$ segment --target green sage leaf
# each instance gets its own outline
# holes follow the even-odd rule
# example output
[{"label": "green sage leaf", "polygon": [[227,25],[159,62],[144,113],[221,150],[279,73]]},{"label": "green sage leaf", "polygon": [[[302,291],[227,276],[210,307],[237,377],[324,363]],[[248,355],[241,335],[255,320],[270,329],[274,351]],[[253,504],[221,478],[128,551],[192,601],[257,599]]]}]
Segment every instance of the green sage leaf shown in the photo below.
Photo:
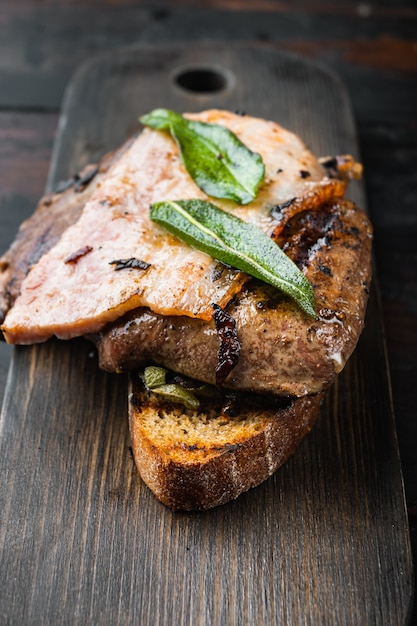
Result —
[{"label": "green sage leaf", "polygon": [[146,387],[155,394],[159,395],[172,402],[182,404],[187,408],[196,409],[201,403],[191,390],[175,383],[166,383],[168,371],[167,369],[152,365],[145,368],[143,374],[143,380]]},{"label": "green sage leaf", "polygon": [[242,204],[247,204],[255,198],[265,173],[265,168],[261,156],[247,148],[231,131],[220,125],[189,120],[171,110],[163,109],[157,109],[139,119],[143,124],[158,130],[168,130],[178,144],[185,167],[194,181],[207,195],[218,198],[229,199]]},{"label": "green sage leaf", "polygon": [[144,371],[144,381],[145,385],[148,389],[152,389],[158,386],[166,384],[166,377],[168,370],[157,366],[147,366]]},{"label": "green sage leaf", "polygon": [[316,317],[313,289],[306,277],[276,243],[256,226],[220,209],[209,201],[197,200],[167,201],[153,204],[150,208],[150,216],[152,220],[161,225],[187,243],[216,259],[276,287],[289,296],[310,316]]},{"label": "green sage leaf", "polygon": [[152,392],[163,397],[165,399],[175,403],[183,404],[186,408],[195,409],[200,406],[200,402],[196,396],[190,391],[177,384],[164,384],[151,389]]}]

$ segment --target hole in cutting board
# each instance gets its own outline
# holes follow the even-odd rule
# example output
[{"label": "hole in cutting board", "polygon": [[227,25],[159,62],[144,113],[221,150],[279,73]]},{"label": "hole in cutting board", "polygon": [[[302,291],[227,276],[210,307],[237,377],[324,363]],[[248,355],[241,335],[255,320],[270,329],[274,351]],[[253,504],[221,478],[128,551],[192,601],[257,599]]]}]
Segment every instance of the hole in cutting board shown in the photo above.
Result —
[{"label": "hole in cutting board", "polygon": [[205,68],[194,67],[190,68],[183,68],[173,77],[174,83],[186,91],[198,94],[210,94],[217,93],[224,90],[228,84],[228,79],[227,75],[216,68]]}]

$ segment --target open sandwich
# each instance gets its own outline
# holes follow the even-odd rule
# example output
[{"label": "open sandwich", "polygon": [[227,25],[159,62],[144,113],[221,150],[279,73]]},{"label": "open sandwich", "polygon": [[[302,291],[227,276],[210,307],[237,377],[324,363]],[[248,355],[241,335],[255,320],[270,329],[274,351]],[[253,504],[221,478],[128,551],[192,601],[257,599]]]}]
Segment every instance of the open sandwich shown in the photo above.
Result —
[{"label": "open sandwich", "polygon": [[182,115],[161,108],[141,118],[146,128],[96,165],[91,165],[41,199],[33,215],[21,227],[12,245],[0,260],[0,319],[3,336],[10,344],[31,344],[57,337],[64,340],[83,335],[97,346],[99,367],[117,373],[130,371],[129,422],[135,461],[142,478],[160,500],[173,509],[200,510],[223,504],[265,480],[291,455],[316,421],[322,398],[352,353],[362,330],[371,276],[371,226],[365,213],[345,196],[349,179],[360,177],[361,167],[349,156],[315,157],[298,137],[274,122],[218,110]]}]

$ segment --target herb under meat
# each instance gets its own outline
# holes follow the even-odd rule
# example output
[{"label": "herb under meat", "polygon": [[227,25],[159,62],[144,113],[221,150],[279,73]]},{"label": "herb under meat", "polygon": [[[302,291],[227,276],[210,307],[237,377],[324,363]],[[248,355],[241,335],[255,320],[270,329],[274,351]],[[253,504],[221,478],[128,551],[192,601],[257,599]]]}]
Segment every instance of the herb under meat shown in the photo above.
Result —
[{"label": "herb under meat", "polygon": [[166,381],[168,370],[157,366],[150,366],[145,368],[143,376],[143,380],[146,388],[155,393],[170,401],[182,404],[187,408],[194,409],[199,408],[200,402],[193,392],[185,387],[175,383],[169,383]]}]

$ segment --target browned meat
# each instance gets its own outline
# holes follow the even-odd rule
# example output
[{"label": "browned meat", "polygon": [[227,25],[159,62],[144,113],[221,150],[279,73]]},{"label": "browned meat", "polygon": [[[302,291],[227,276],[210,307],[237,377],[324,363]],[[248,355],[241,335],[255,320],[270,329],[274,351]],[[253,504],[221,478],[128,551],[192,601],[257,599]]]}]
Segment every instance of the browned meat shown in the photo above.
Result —
[{"label": "browned meat", "polygon": [[[305,211],[289,221],[279,242],[299,266],[306,268],[306,275],[313,284],[319,317],[316,321],[305,316],[295,305],[268,286],[252,281],[230,305],[227,310],[236,321],[241,349],[238,362],[224,384],[231,388],[300,396],[319,392],[329,386],[354,349],[362,328],[371,276],[370,255],[372,233],[370,224],[364,213],[349,201],[341,201],[314,211]],[[213,323],[186,317],[162,317],[142,307],[132,312],[93,338],[98,348],[101,368],[116,371],[134,368],[150,360],[184,374],[214,384],[219,340]]]},{"label": "browned meat", "polygon": [[[273,157],[264,186],[252,207],[237,207],[233,209],[267,225],[267,230],[304,272],[314,288],[318,319],[309,318],[292,302],[272,288],[253,280],[247,283],[242,291],[230,293],[226,311],[237,334],[237,362],[221,381],[230,388],[297,396],[318,393],[329,386],[352,352],[362,329],[371,273],[371,226],[365,214],[352,203],[342,199],[346,183],[326,177],[322,166],[295,136],[274,124],[225,114],[228,122],[241,125],[249,132],[248,139],[259,143],[260,128],[264,130],[268,159]],[[32,323],[31,289],[36,292],[40,265],[54,276],[58,301],[61,292],[60,271],[73,274],[72,290],[64,295],[69,305],[60,307],[65,315],[74,308],[70,297],[83,289],[87,296],[83,305],[90,307],[88,286],[94,276],[85,271],[106,245],[112,245],[116,222],[122,225],[116,241],[124,243],[129,233],[135,252],[143,240],[136,236],[132,224],[148,218],[148,205],[135,203],[136,194],[144,192],[140,185],[127,185],[127,179],[119,173],[136,172],[139,155],[145,162],[143,175],[156,176],[156,162],[161,167],[156,182],[176,189],[179,176],[183,178],[185,187],[194,189],[177,157],[171,158],[176,146],[162,134],[155,137],[159,157],[148,162],[141,151],[154,136],[145,130],[144,139],[129,142],[118,151],[104,159],[99,168],[91,167],[70,183],[68,190],[44,198],[31,218],[23,224],[13,245],[0,261],[0,320],[12,316],[22,298],[22,281],[34,265],[24,284],[29,303],[23,298],[23,315]],[[99,325],[84,327],[98,347],[100,366],[110,371],[128,370],[151,360],[178,372],[210,383],[215,383],[219,351],[219,333],[211,316],[213,299],[206,298],[209,315],[197,317],[166,306],[166,269],[172,285],[176,285],[176,274],[170,275],[172,246],[158,243],[173,240],[153,226],[147,230],[150,248],[157,248],[166,261],[160,268],[162,278],[150,285],[146,297],[158,299],[158,307],[152,308],[139,289],[134,292],[137,299],[126,308],[108,309],[100,298]],[[92,217],[92,229],[97,230],[97,214],[102,218],[104,204],[107,208],[106,238],[100,230],[95,251],[90,240],[71,236],[83,232],[83,220]],[[327,159],[325,165],[335,177],[347,178],[354,173],[353,161],[345,156],[342,161]],[[5,321],[2,327],[10,342],[25,343],[25,327],[15,335]],[[45,325],[47,332],[30,336],[28,342],[46,339],[53,331],[58,336],[69,337],[74,335],[55,332],[56,326]],[[115,272],[109,259],[130,258],[112,253],[100,270],[109,273],[113,285]],[[110,205],[101,198],[107,187],[120,193]],[[50,308],[54,293],[46,282],[42,291]],[[48,265],[51,255],[58,247],[61,263]],[[186,271],[183,279],[191,283],[191,291],[200,293]],[[276,163],[285,160],[285,170],[276,169]],[[202,268],[215,286],[213,271],[207,272]],[[108,283],[97,281],[106,294]],[[217,271],[218,263],[208,260]],[[131,203],[127,212],[124,201]],[[220,276],[234,271],[226,269]],[[113,206],[118,201],[118,214]]]},{"label": "browned meat", "polygon": [[[210,320],[213,312],[212,303],[224,307],[240,289],[246,277],[234,270],[225,269],[216,280],[212,279],[217,263],[206,254],[188,245],[153,222],[149,214],[149,205],[163,200],[208,199],[186,170],[180,157],[178,145],[168,133],[147,128],[133,142],[106,174],[89,199],[76,223],[67,228],[58,241],[33,267],[23,282],[18,296],[1,327],[8,343],[27,344],[44,341],[54,335],[63,339],[97,332],[129,311],[141,306],[166,316],[183,315]],[[298,212],[304,204],[310,207],[344,195],[345,182],[330,179],[316,157],[297,136],[273,122],[249,116],[241,116],[225,111],[211,110],[192,115],[201,122],[219,124],[232,131],[251,150],[261,154],[265,167],[265,175],[255,199],[243,206],[222,198],[215,201],[218,206],[244,220],[256,225],[269,235],[278,222],[281,228],[290,212],[276,210],[291,202]],[[146,271],[120,272],[115,276],[113,260],[134,258],[146,263]],[[89,252],[80,255],[80,250]]]},{"label": "browned meat", "polygon": [[[299,395],[317,392],[327,387],[342,368],[353,350],[362,329],[371,273],[370,264],[371,227],[364,213],[346,200],[333,205],[324,205],[319,209],[294,213],[276,240],[300,267],[308,267],[307,276],[314,284],[319,320],[315,322],[305,317],[297,308],[273,289],[254,281],[229,305],[228,311],[236,321],[241,348],[239,360],[225,384],[231,388]],[[100,366],[108,371],[120,371],[134,368],[150,360],[179,372],[209,382],[214,382],[219,342],[214,323],[182,316],[163,316],[153,313],[146,307],[133,311],[92,338],[98,347]],[[44,197],[32,217],[23,224],[17,239],[2,260],[0,279],[0,299],[2,316],[12,306],[22,280],[37,257],[50,248],[69,223],[77,220],[83,204],[103,174],[110,160],[117,158],[117,153],[104,160],[96,177],[83,191],[75,192],[74,186],[60,194]]]}]

